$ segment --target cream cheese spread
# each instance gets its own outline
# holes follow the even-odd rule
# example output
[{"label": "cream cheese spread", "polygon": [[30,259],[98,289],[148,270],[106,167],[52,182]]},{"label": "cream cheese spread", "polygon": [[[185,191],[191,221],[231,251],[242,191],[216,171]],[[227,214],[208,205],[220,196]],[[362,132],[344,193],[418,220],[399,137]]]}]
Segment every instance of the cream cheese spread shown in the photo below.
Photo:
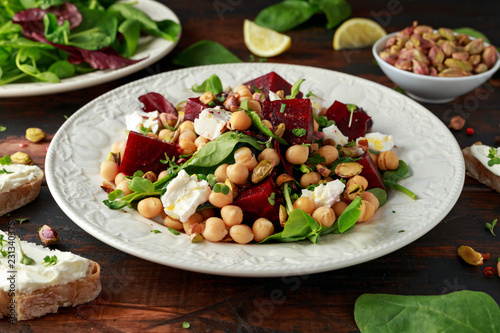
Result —
[{"label": "cream cheese spread", "polygon": [[[471,151],[474,157],[480,161],[485,167],[488,170],[494,174],[498,176],[500,176],[500,164],[494,164],[493,166],[489,166],[487,162],[491,159],[488,157],[489,153],[489,152],[492,147],[484,145],[472,145],[471,147]],[[495,150],[497,151],[496,156],[500,158],[500,154],[498,148]]]},{"label": "cream cheese spread", "polygon": [[32,166],[17,164],[12,164],[10,165],[0,165],[0,193],[7,192],[22,185],[29,183],[37,179],[37,177],[41,171],[39,167],[34,165]]}]

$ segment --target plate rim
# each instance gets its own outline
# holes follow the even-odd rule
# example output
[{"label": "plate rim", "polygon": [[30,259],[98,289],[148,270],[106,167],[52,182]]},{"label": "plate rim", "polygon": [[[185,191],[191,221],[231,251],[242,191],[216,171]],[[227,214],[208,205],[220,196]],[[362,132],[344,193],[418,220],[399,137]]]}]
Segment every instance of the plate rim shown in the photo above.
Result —
[{"label": "plate rim", "polygon": [[[271,270],[253,271],[246,266],[235,269],[222,271],[216,267],[204,266],[188,267],[182,262],[182,258],[167,262],[155,257],[148,256],[146,250],[134,251],[129,248],[126,243],[115,242],[115,239],[105,239],[110,236],[102,230],[86,223],[79,223],[80,217],[74,215],[69,208],[59,202],[61,199],[58,192],[54,190],[52,168],[52,161],[55,156],[53,145],[49,146],[45,165],[47,184],[57,204],[71,220],[91,235],[105,243],[121,251],[152,262],[171,267],[202,273],[227,276],[250,277],[275,277],[306,274],[311,274],[344,268],[367,262],[398,250],[418,239],[438,225],[453,208],[458,200],[464,185],[465,173],[465,165],[458,143],[452,134],[448,131],[451,143],[460,154],[460,165],[454,165],[460,174],[455,181],[452,191],[453,195],[449,197],[449,204],[446,209],[441,211],[435,221],[416,232],[404,236],[396,240],[391,240],[388,244],[384,244],[375,252],[360,254],[356,252],[355,257],[350,261],[335,262],[334,268],[322,265],[316,265],[310,268]],[[66,126],[70,127],[72,119],[77,119],[76,115],[83,112],[94,104],[106,99],[110,96],[125,90],[130,86],[135,86],[159,76],[170,75],[174,72],[179,73],[188,73],[194,70],[216,70],[221,68],[225,70],[235,67],[257,66],[270,67],[277,71],[292,67],[301,68],[305,70],[312,69],[330,72],[334,75],[338,75],[352,78],[363,81],[365,85],[372,85],[382,89],[389,94],[400,94],[391,89],[375,82],[348,74],[323,68],[291,64],[255,64],[241,63],[234,64],[208,65],[171,71],[143,78],[118,87],[96,98],[81,108],[63,124],[54,137],[53,141],[58,139]],[[438,121],[443,128],[447,129],[445,125],[431,112],[426,108],[408,97],[402,96],[408,103],[412,103],[414,107],[420,108]],[[229,244],[223,244],[229,246],[263,246],[254,244],[247,245]],[[319,244],[313,246],[322,246]]]},{"label": "plate rim", "polygon": [[[160,41],[164,45],[160,52],[152,57],[148,57],[134,64],[113,70],[108,69],[82,74],[68,78],[63,79],[58,83],[37,82],[15,83],[0,86],[0,98],[11,98],[22,97],[39,96],[62,93],[91,87],[122,78],[142,70],[158,61],[170,53],[178,43],[182,35],[182,30],[176,41],[164,40],[158,37],[153,37]],[[161,8],[164,14],[180,25],[181,23],[177,15],[168,7],[164,4],[160,2],[152,0],[136,0],[138,5],[142,5],[146,6],[152,4]],[[135,54],[131,59],[136,59],[143,56],[139,54]]]}]

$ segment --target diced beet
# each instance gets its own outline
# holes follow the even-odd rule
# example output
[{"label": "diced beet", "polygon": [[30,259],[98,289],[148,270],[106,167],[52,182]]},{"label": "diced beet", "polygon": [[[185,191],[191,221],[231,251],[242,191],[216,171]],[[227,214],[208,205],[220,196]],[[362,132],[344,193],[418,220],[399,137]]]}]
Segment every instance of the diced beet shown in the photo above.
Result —
[{"label": "diced beet", "polygon": [[[276,92],[280,90],[284,90],[285,96],[291,94],[292,85],[289,83],[279,75],[273,71],[269,73],[247,82],[243,84],[251,87],[252,92],[255,92],[255,88],[260,89],[268,100],[269,98],[269,91]],[[302,94],[303,93],[299,92],[296,97],[298,98],[302,98]]]},{"label": "diced beet", "polygon": [[150,92],[143,95],[138,98],[140,102],[144,104],[142,110],[146,112],[152,112],[157,111],[160,113],[165,113],[169,115],[168,120],[177,120],[178,113],[174,106],[162,95],[158,93],[154,92]]},{"label": "diced beet", "polygon": [[351,114],[347,107],[347,105],[338,101],[335,101],[332,106],[328,109],[326,113],[326,117],[330,120],[334,120],[336,124],[339,129],[345,136],[349,137],[349,140],[353,140],[359,137],[364,136],[365,132],[371,127],[371,119],[362,109],[358,107],[353,113],[352,117],[351,126],[349,126],[349,122]]},{"label": "diced beet", "polygon": [[184,120],[187,120],[194,121],[204,109],[210,107],[199,100],[199,98],[188,98],[185,108],[184,115]]},{"label": "diced beet", "polygon": [[363,166],[362,172],[359,174],[364,177],[365,177],[368,182],[368,186],[367,189],[376,188],[380,188],[385,190],[385,186],[380,173],[377,167],[371,158],[367,151],[362,156],[362,158],[356,162]]},{"label": "diced beet", "polygon": [[[312,143],[314,130],[313,129],[314,121],[310,99],[290,99],[288,100],[264,101],[262,105],[262,114],[263,118],[269,120],[275,127],[281,123],[285,123],[285,132],[283,136],[283,139],[292,145],[306,143]],[[306,134],[302,136],[298,136],[293,133],[294,129],[306,129]],[[283,111],[282,104],[286,104]]]},{"label": "diced beet", "polygon": [[[261,217],[267,218],[269,220],[274,223],[279,223],[279,201],[276,199],[274,205],[269,202],[269,198],[273,192],[276,193],[276,185],[271,175],[261,182],[240,192],[233,203],[233,205],[239,206],[243,211],[244,220],[253,221]],[[279,198],[277,194],[275,194],[275,198]]]},{"label": "diced beet", "polygon": [[170,144],[166,142],[131,131],[129,134],[122,161],[120,165],[120,171],[127,175],[133,175],[136,171],[140,170],[144,172],[151,171],[158,175],[161,171],[166,169],[166,166],[159,161],[165,158],[165,154],[170,157],[178,157],[180,148],[176,145]]}]

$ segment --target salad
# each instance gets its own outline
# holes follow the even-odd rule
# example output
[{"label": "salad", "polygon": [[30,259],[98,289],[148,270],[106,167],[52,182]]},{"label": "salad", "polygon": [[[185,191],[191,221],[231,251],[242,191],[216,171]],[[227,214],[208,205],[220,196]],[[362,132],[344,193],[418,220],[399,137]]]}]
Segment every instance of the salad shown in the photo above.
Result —
[{"label": "salad", "polygon": [[320,93],[309,92],[305,95],[299,91],[303,78],[292,85],[276,73],[272,72],[224,91],[220,78],[213,75],[201,83],[193,85],[192,90],[202,96],[193,97],[175,106],[159,93],[151,92],[139,97],[144,107],[126,116],[128,136],[125,141],[113,144],[106,160],[101,163],[102,188],[109,193],[104,203],[111,209],[133,208],[146,218],[161,217],[165,226],[175,234],[186,233],[194,243],[206,240],[213,242],[232,241],[240,244],[310,240],[316,244],[322,235],[348,232],[357,224],[369,221],[379,207],[385,204],[388,190],[396,189],[415,199],[415,194],[397,183],[409,174],[408,166],[393,152],[394,142],[392,136],[379,133],[369,133],[372,123],[371,117],[360,107],[336,101],[328,108],[322,107]]}]

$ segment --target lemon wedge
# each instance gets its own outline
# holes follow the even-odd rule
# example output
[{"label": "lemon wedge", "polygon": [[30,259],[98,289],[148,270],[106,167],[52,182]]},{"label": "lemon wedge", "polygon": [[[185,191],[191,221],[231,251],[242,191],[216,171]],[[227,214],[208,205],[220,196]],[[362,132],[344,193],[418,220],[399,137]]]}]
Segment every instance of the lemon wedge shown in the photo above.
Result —
[{"label": "lemon wedge", "polygon": [[244,42],[248,49],[255,55],[261,57],[274,57],[284,52],[290,48],[291,44],[291,38],[288,36],[277,32],[271,29],[260,26],[249,20],[244,20]]},{"label": "lemon wedge", "polygon": [[334,50],[350,49],[361,48],[373,45],[377,40],[387,35],[383,27],[376,22],[372,20],[364,18],[353,18],[346,21],[338,27],[334,35],[333,44]]}]

